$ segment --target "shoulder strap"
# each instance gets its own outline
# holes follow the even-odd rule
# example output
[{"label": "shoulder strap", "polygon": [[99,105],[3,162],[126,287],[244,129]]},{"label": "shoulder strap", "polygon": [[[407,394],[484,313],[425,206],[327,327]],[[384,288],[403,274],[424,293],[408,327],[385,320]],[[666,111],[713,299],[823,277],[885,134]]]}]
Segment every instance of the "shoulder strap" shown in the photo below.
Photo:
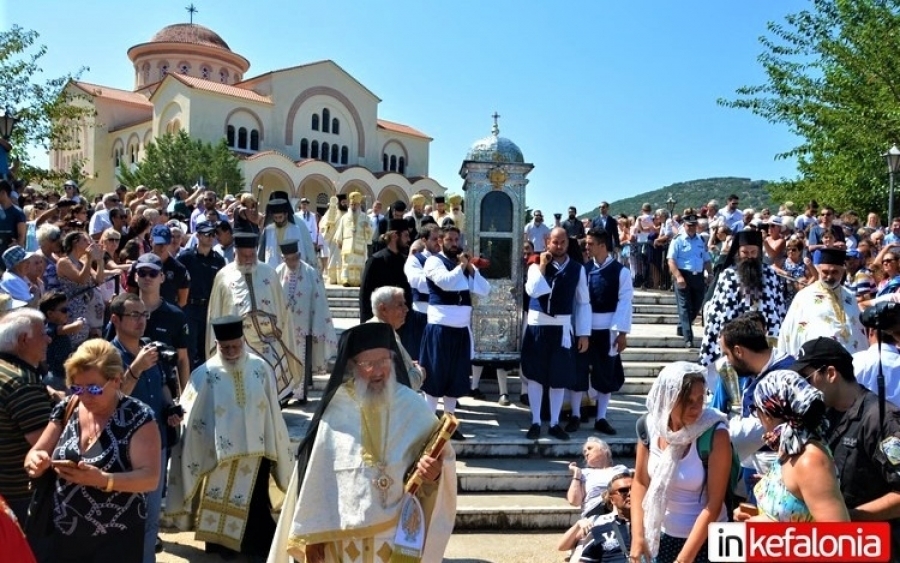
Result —
[{"label": "shoulder strap", "polygon": [[[626,542],[621,531],[619,521],[618,523],[618,518],[614,517],[612,522],[612,526],[616,536],[617,540],[623,555],[629,554],[630,546]],[[629,560],[631,559],[629,556]]]},{"label": "shoulder strap", "polygon": [[649,448],[650,444],[650,440],[648,431],[647,427],[646,414],[639,416],[636,422],[636,431],[638,436],[640,440],[645,446]]},{"label": "shoulder strap", "polygon": [[62,422],[62,426],[65,427],[72,415],[79,402],[79,398],[73,395],[69,400],[65,410],[65,414]]}]

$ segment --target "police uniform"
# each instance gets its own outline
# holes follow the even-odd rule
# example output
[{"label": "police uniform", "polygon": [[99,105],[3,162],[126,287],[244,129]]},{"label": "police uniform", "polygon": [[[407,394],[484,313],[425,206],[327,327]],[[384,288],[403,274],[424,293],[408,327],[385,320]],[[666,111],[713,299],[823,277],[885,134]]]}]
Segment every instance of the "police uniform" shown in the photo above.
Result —
[{"label": "police uniform", "polygon": [[[700,312],[706,290],[706,285],[703,276],[706,264],[710,264],[710,257],[704,241],[696,232],[693,238],[682,232],[671,244],[668,250],[667,260],[672,260],[687,285],[682,289],[675,283],[675,292],[678,311],[680,335],[684,337],[686,344],[693,346],[693,338],[692,323]],[[684,218],[686,223],[696,224],[697,216],[690,215]]]},{"label": "police uniform", "polygon": [[191,335],[189,342],[189,352],[192,371],[207,360],[203,346],[197,344],[205,342],[206,336],[209,299],[216,274],[226,265],[224,257],[211,249],[206,255],[199,253],[196,248],[183,250],[178,256],[178,260],[188,271],[191,281],[187,303],[183,309],[188,321],[189,331]]}]

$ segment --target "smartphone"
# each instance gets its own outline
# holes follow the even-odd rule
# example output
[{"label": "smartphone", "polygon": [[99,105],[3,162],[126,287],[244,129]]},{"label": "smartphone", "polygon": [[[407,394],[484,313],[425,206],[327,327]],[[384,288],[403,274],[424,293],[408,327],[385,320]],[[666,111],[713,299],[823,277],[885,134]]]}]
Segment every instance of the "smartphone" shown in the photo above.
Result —
[{"label": "smartphone", "polygon": [[76,462],[69,460],[51,460],[52,465],[55,467],[67,467],[74,468],[78,465]]},{"label": "smartphone", "polygon": [[750,516],[757,516],[759,513],[758,507],[752,504],[748,503],[739,503],[739,511]]}]

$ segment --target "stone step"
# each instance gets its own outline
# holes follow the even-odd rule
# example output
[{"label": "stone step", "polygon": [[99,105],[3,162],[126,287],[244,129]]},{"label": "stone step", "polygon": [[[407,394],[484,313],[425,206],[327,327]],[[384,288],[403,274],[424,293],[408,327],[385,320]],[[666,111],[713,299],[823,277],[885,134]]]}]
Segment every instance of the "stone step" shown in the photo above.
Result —
[{"label": "stone step", "polygon": [[[583,465],[581,458],[576,459],[566,458],[507,458],[486,457],[458,459],[456,466],[459,493],[490,492],[533,492],[556,491],[564,497],[571,483],[572,474],[568,467],[572,461]],[[616,458],[613,463],[634,467],[634,458]],[[583,445],[584,439],[576,440]]]},{"label": "stone step", "polygon": [[579,507],[570,506],[563,495],[556,493],[531,493],[523,492],[503,494],[489,493],[463,493],[458,495],[455,530],[473,530],[482,529],[501,530],[506,529],[529,530],[565,530],[577,521],[580,515]]},{"label": "stone step", "polygon": [[331,309],[333,310],[336,308],[353,308],[358,309],[359,305],[359,301],[358,298],[349,298],[337,297],[333,298],[329,297],[328,302]]},{"label": "stone step", "polygon": [[[636,305],[675,305],[675,298],[673,293],[669,291],[655,290],[635,290],[633,297],[633,303]],[[329,300],[334,299],[351,299],[358,304],[358,298],[359,292],[358,288],[345,288],[338,286],[327,286],[326,291]]]},{"label": "stone step", "polygon": [[632,316],[632,322],[642,324],[665,325],[675,325],[679,324],[679,320],[676,314],[668,314],[663,312],[661,313],[634,313]]},{"label": "stone step", "polygon": [[330,306],[330,311],[332,318],[348,318],[359,319],[359,309],[357,306],[349,307],[340,307]]}]

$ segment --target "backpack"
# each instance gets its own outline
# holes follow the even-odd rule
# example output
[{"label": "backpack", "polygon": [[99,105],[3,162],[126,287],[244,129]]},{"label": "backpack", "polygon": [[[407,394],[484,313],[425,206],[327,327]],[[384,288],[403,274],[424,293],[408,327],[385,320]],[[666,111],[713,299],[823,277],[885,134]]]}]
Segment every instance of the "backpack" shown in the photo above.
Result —
[{"label": "backpack", "polygon": [[[733,521],[733,512],[740,502],[734,493],[740,480],[742,469],[737,454],[732,444],[731,451],[731,463],[728,484],[724,500],[728,521]],[[714,433],[719,425],[713,425],[697,438],[697,450],[704,469],[704,481],[703,488],[705,488],[708,475],[708,466]],[[636,425],[637,434],[641,442],[649,449],[650,442],[646,419],[646,413],[638,418]]]}]

